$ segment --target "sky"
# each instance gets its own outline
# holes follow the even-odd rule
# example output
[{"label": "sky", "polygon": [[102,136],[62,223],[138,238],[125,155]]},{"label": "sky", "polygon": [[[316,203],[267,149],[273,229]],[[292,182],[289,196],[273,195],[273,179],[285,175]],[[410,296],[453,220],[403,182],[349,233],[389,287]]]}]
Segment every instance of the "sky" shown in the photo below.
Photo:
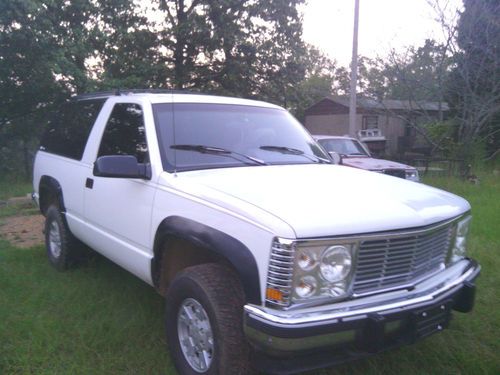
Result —
[{"label": "sky", "polygon": [[[440,41],[444,39],[441,27],[436,20],[436,14],[426,0],[360,0],[358,50],[358,54],[371,57],[386,55],[391,48],[401,50],[410,45],[422,45],[426,38],[431,37]],[[338,61],[341,65],[348,66],[351,61],[354,11],[354,0],[308,0],[304,8],[303,35],[305,41],[316,46],[330,57]],[[438,0],[443,6],[447,4],[447,10],[449,14],[455,14],[456,9],[461,9],[462,0]]]}]

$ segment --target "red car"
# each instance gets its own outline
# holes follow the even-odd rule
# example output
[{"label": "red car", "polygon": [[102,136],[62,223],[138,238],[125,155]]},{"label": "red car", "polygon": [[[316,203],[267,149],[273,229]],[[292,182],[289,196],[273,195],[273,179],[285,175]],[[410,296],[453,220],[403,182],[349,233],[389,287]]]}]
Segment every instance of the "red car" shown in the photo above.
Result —
[{"label": "red car", "polygon": [[418,182],[420,180],[417,169],[411,166],[396,162],[387,160],[373,158],[366,147],[362,143],[356,139],[342,136],[336,136],[315,135],[313,136],[327,152],[334,158],[340,159],[340,163],[347,166],[373,171]]}]

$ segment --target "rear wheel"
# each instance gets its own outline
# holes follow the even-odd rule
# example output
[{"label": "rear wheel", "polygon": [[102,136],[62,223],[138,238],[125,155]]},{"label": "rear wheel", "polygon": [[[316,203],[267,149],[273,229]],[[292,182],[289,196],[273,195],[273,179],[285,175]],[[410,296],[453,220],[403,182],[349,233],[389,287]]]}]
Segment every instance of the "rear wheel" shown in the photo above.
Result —
[{"label": "rear wheel", "polygon": [[72,234],[58,206],[53,204],[48,207],[46,212],[45,227],[45,241],[48,259],[52,266],[61,271],[68,269],[72,266],[81,258],[82,248],[81,244]]},{"label": "rear wheel", "polygon": [[205,264],[187,268],[178,274],[168,289],[166,299],[166,327],[168,344],[176,367],[180,374],[184,375],[205,374],[247,374],[251,373],[248,357],[249,349],[244,337],[242,322],[244,298],[242,290],[238,279],[232,270],[219,264]]}]

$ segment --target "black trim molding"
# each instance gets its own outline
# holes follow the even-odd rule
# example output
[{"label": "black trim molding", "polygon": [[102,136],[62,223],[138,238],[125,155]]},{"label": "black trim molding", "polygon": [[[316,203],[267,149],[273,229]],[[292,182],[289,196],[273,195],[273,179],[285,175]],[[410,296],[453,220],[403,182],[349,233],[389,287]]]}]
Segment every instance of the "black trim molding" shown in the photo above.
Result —
[{"label": "black trim molding", "polygon": [[257,265],[254,257],[251,251],[242,243],[238,240],[218,230],[198,222],[185,218],[177,216],[172,216],[163,220],[157,231],[154,244],[154,252],[155,256],[152,261],[152,275],[155,276],[155,271],[156,263],[160,257],[161,246],[166,238],[171,236],[183,239],[207,249],[224,258],[232,265],[237,272],[241,281],[246,297],[247,303],[257,304],[261,304],[259,274]]},{"label": "black trim molding", "polygon": [[[60,209],[62,213],[66,212],[63,197],[62,188],[57,180],[50,176],[45,175],[40,178],[39,190],[40,198],[39,196],[40,207],[40,211],[44,214],[46,209],[49,202],[45,201],[50,197],[45,195],[48,193],[51,197],[52,196],[56,198]],[[42,193],[45,189],[45,193],[43,195]]]}]

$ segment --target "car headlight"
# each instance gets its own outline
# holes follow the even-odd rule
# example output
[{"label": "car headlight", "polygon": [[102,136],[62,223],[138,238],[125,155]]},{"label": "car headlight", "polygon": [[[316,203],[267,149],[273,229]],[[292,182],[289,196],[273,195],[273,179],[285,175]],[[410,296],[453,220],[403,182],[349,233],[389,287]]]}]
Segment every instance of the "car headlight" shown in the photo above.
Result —
[{"label": "car headlight", "polygon": [[451,264],[462,259],[466,256],[466,241],[472,216],[468,215],[457,222],[455,232],[455,239],[454,244],[451,250],[448,263]]},{"label": "car headlight", "polygon": [[405,178],[408,180],[418,182],[420,181],[419,176],[419,174],[417,170],[415,169],[411,169],[413,170],[406,170],[405,173]]},{"label": "car headlight", "polygon": [[349,273],[351,269],[351,263],[352,257],[350,251],[346,247],[342,246],[333,246],[326,249],[323,253],[321,258],[320,267],[321,274],[326,281],[331,282],[337,282],[345,279]]},{"label": "car headlight", "polygon": [[292,287],[292,299],[294,303],[302,303],[316,300],[329,299],[337,299],[345,297],[349,294],[353,272],[354,244],[337,244],[328,246],[313,246],[299,245],[296,250],[295,261],[296,268],[295,269]]}]

